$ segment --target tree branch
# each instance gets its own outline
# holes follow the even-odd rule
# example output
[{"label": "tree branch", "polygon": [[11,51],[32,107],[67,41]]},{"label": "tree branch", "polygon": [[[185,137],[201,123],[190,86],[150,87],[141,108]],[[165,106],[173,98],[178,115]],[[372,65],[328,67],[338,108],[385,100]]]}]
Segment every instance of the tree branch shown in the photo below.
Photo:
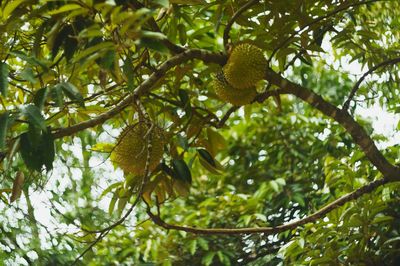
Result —
[{"label": "tree branch", "polygon": [[204,62],[210,62],[224,64],[227,58],[222,54],[214,53],[199,49],[191,49],[193,50],[188,50],[173,57],[166,61],[146,80],[139,85],[134,91],[134,92],[124,99],[113,108],[106,112],[94,118],[74,125],[66,128],[57,129],[53,133],[55,138],[60,138],[74,134],[85,129],[99,125],[118,114],[131,104],[135,98],[139,97],[150,91],[156,82],[162,78],[168,70],[180,64],[195,58],[202,60]]},{"label": "tree branch", "polygon": [[356,3],[345,5],[341,7],[340,6],[336,9],[330,12],[323,16],[319,17],[303,26],[298,30],[297,30],[284,40],[274,49],[269,58],[268,61],[272,61],[271,60],[276,53],[292,39],[298,34],[302,32],[307,28],[308,28],[314,24],[339,13],[353,7],[359,6],[365,4],[371,3],[379,1],[380,0],[370,0],[368,1],[363,1]]},{"label": "tree branch", "polygon": [[365,79],[367,76],[371,74],[378,69],[386,66],[395,64],[400,62],[400,57],[396,58],[395,58],[387,60],[373,67],[363,74],[360,79],[356,82],[351,91],[348,98],[343,105],[343,110],[348,110],[350,103],[353,99],[361,84]]},{"label": "tree branch", "polygon": [[228,22],[224,30],[223,37],[223,44],[226,50],[227,50],[230,37],[230,31],[233,25],[233,24],[240,15],[248,9],[255,4],[256,4],[260,1],[258,0],[253,0],[249,1],[241,7],[236,11]]},{"label": "tree branch", "polygon": [[357,199],[363,195],[372,191],[376,188],[389,182],[392,182],[387,179],[379,179],[368,184],[350,193],[349,193],[330,203],[316,212],[297,221],[292,222],[274,227],[238,228],[200,228],[170,224],[161,219],[161,217],[152,213],[148,207],[147,213],[154,223],[166,229],[170,229],[183,231],[194,234],[215,235],[215,234],[228,235],[247,234],[262,233],[270,235],[279,233],[287,230],[294,229],[302,225],[312,222],[314,222],[326,214],[352,200]]},{"label": "tree branch", "polygon": [[390,180],[400,180],[400,168],[393,165],[387,161],[387,160],[378,149],[372,139],[365,131],[363,127],[354,120],[352,116],[347,113],[347,111],[340,109],[326,101],[322,97],[315,93],[282,77],[278,74],[270,69],[268,69],[266,75],[266,79],[273,84],[285,90],[289,93],[294,95],[306,102],[326,115],[332,118],[344,127],[346,130],[352,137],[355,143],[358,144],[369,160],[384,176]]}]

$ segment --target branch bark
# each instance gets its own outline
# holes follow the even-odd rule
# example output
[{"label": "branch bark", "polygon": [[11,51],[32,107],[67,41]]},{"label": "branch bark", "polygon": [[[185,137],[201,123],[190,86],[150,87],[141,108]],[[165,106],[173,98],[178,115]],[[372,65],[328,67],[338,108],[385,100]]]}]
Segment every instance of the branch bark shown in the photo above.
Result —
[{"label": "branch bark", "polygon": [[206,63],[213,63],[224,64],[227,58],[222,54],[213,53],[199,49],[191,49],[179,54],[171,58],[162,64],[160,66],[151,76],[137,87],[134,92],[124,99],[113,108],[106,112],[94,118],[74,125],[66,128],[57,129],[53,132],[54,138],[60,138],[72,135],[78,132],[101,124],[118,114],[128,106],[137,98],[150,91],[156,82],[160,80],[164,76],[167,71],[180,64],[196,58],[201,60]]},{"label": "branch bark", "polygon": [[258,233],[262,233],[270,235],[296,228],[307,223],[314,222],[326,214],[352,200],[356,199],[382,185],[391,182],[387,179],[379,179],[368,184],[354,191],[343,196],[310,215],[297,221],[292,222],[274,227],[238,228],[200,228],[170,224],[162,220],[160,216],[153,214],[148,208],[147,212],[154,223],[166,229],[170,229],[184,231],[190,233],[196,234],[213,235],[217,234],[224,235],[251,234]]},{"label": "branch bark", "polygon": [[386,159],[376,146],[374,142],[361,125],[354,120],[352,116],[345,111],[340,109],[326,101],[322,97],[315,93],[282,77],[278,74],[270,69],[268,69],[266,73],[266,79],[273,84],[285,90],[289,93],[294,95],[301,99],[331,118],[341,124],[352,137],[354,141],[362,150],[370,161],[384,176],[390,180],[400,180],[400,168],[393,165]]}]

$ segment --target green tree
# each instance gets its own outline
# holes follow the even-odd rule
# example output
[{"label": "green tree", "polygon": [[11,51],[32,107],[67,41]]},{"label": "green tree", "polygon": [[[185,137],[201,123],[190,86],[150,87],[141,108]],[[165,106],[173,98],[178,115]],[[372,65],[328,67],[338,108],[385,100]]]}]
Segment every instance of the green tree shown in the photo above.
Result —
[{"label": "green tree", "polygon": [[[5,265],[397,265],[400,261],[399,156],[398,127],[390,134],[377,134],[374,122],[362,114],[367,110],[379,110],[399,118],[400,6],[399,1],[318,1],[284,0],[279,1],[205,0],[106,1],[96,0],[9,0],[0,2],[0,158],[1,162],[0,213],[0,260]],[[260,48],[266,60],[257,56],[264,78],[254,85],[250,103],[235,107],[220,94],[217,81],[242,102],[247,94],[237,89],[227,71],[230,56],[241,43]],[[139,124],[147,130],[135,148],[145,158],[141,173],[127,173],[114,152],[124,137],[125,129]],[[152,138],[156,133],[161,136],[163,149],[158,160]],[[255,68],[238,80],[256,76]]]}]

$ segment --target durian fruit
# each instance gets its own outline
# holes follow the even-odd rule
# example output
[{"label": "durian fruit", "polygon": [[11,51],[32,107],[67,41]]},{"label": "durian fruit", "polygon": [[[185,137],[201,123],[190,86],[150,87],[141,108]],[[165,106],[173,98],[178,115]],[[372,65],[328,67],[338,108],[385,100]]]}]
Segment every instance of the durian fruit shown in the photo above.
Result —
[{"label": "durian fruit", "polygon": [[259,81],[263,79],[267,65],[267,61],[263,54],[262,50],[256,46],[248,43],[241,43],[234,47],[230,55],[226,64],[223,68],[224,75],[229,84],[235,88],[240,89],[247,89],[253,87]]},{"label": "durian fruit", "polygon": [[212,82],[212,86],[214,87],[215,92],[220,99],[226,102],[228,102],[236,106],[240,106],[248,104],[254,99],[257,94],[255,87],[252,87],[245,90],[241,89],[237,89],[233,87],[227,83],[222,72],[220,72]]},{"label": "durian fruit", "polygon": [[129,126],[123,130],[118,138],[117,143],[111,154],[111,160],[117,165],[126,173],[130,173],[136,175],[143,175],[145,172],[145,168],[148,152],[147,142],[151,144],[149,172],[153,171],[159,163],[163,154],[163,144],[164,135],[162,130],[155,125],[149,133],[149,126],[145,123],[141,122],[131,126]]}]

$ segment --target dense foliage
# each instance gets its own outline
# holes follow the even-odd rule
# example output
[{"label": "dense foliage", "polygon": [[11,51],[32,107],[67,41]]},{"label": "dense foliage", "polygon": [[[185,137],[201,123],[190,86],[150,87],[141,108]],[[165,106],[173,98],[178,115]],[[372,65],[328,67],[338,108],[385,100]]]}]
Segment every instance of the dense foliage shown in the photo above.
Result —
[{"label": "dense foliage", "polygon": [[[389,134],[377,134],[374,128],[377,124],[363,114],[377,110],[399,117],[400,5],[398,1],[323,0],[317,1],[289,0],[272,1],[214,0],[5,0],[0,2],[0,200],[0,261],[5,265],[394,265],[400,264],[400,175],[399,125]],[[264,79],[256,84],[257,95],[251,103],[241,107],[223,101],[216,94],[213,84],[233,49],[238,43],[249,43],[260,48],[268,62]],[[135,174],[122,171],[112,154],[124,128],[146,122],[146,133],[141,144],[132,150],[145,150],[141,159],[143,173]],[[159,131],[163,149],[160,161],[149,158],[154,152],[147,138]]]}]

